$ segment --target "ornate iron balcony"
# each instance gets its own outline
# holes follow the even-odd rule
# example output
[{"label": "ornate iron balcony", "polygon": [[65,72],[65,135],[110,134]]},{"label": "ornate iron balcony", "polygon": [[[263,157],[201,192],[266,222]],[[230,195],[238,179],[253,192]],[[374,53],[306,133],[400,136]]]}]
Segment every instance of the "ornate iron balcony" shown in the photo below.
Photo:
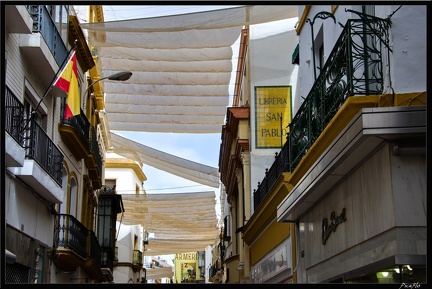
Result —
[{"label": "ornate iron balcony", "polygon": [[363,19],[348,20],[341,34],[315,83],[290,124],[290,134],[289,138],[290,152],[290,172],[294,171],[300,161],[348,97],[356,95],[369,95],[380,94],[383,90],[383,69],[382,58],[383,46],[388,44],[388,35],[389,21],[366,15],[362,15]]},{"label": "ornate iron balcony", "polygon": [[355,11],[350,11],[358,14],[361,18],[348,20],[332,51],[313,86],[290,124],[290,133],[287,141],[281,151],[276,157],[275,161],[269,170],[266,169],[266,174],[262,182],[258,183],[258,188],[254,193],[254,206],[256,210],[283,172],[293,172],[303,157],[331,120],[348,97],[359,95],[375,95],[383,92],[383,62],[382,55],[385,48],[391,51],[389,44],[389,34],[390,20],[362,14]]}]

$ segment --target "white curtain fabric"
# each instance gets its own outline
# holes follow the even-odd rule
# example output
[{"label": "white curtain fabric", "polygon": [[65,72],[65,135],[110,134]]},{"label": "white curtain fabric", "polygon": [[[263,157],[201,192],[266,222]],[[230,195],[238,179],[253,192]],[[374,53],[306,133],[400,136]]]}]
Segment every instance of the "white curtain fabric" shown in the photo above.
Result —
[{"label": "white curtain fabric", "polygon": [[145,255],[161,255],[202,251],[209,245],[214,245],[218,236],[217,218],[215,209],[216,201],[216,192],[208,191],[206,192],[189,193],[155,194],[149,194],[135,195],[122,194],[122,200],[125,208],[127,208],[123,214],[122,219],[122,224],[128,225],[141,224],[147,232],[152,233],[149,239],[149,243],[145,245]]},{"label": "white curtain fabric", "polygon": [[250,25],[297,17],[297,6],[244,6],[227,9],[170,16],[107,22],[81,24],[82,28],[88,31],[90,45],[97,51],[101,67],[101,78],[120,71],[131,71],[134,75],[125,82],[104,81],[105,109],[108,115],[108,121],[110,130],[188,133],[220,133],[225,120],[226,108],[229,104],[229,87],[231,79],[233,52],[231,47],[238,38],[244,25]]},{"label": "white curtain fabric", "polygon": [[216,188],[219,188],[219,170],[216,168],[198,163],[182,158],[157,150],[133,141],[114,133],[111,133],[111,145],[115,148],[114,152],[125,157],[153,167],[186,179],[205,185]]}]

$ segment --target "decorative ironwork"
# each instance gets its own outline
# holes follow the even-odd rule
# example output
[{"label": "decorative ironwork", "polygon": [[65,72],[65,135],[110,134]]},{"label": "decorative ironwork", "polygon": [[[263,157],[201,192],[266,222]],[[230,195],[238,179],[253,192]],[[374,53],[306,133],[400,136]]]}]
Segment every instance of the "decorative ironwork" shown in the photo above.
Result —
[{"label": "decorative ironwork", "polygon": [[62,185],[62,173],[63,165],[62,165],[64,156],[54,143],[48,136],[45,132],[37,123],[34,119],[30,119],[30,127],[24,137],[24,147],[26,150],[26,158],[32,159],[36,161],[53,179],[61,187]]},{"label": "decorative ironwork", "polygon": [[[258,188],[254,192],[254,208],[257,209],[280,176],[284,171],[293,172],[301,160],[346,100],[349,97],[357,95],[374,95],[382,93],[384,88],[382,56],[384,49],[388,49],[390,20],[362,14],[360,18],[348,20],[332,51],[309,93],[300,107],[289,126],[288,140],[283,147],[262,181],[258,183]],[[317,14],[314,18],[324,19],[324,14]]]},{"label": "decorative ironwork", "polygon": [[261,183],[260,182],[256,191],[255,189],[253,195],[254,203],[254,209],[256,210],[261,203],[265,198],[277,180],[283,172],[289,171],[289,143],[286,141],[280,152],[275,154],[275,160],[270,168],[266,170],[265,176]]},{"label": "decorative ironwork", "polygon": [[293,171],[303,157],[348,97],[356,95],[367,95],[378,94],[383,91],[383,79],[382,56],[383,46],[388,40],[389,21],[375,17],[364,17],[364,19],[352,19],[348,21],[327,60],[320,74],[302,105],[290,124],[290,157],[291,165],[289,171]]},{"label": "decorative ironwork", "polygon": [[316,67],[315,54],[314,35],[313,26],[315,22],[316,19],[319,18],[323,20],[330,18],[331,18],[335,21],[333,22],[336,23],[336,20],[333,14],[329,12],[325,11],[320,11],[322,12],[318,12],[313,18],[313,20],[307,19],[306,18],[306,22],[309,22],[311,27],[312,46],[313,56],[313,67],[314,77],[315,81],[317,79],[316,74]]},{"label": "decorative ironwork", "polygon": [[88,231],[83,224],[80,223],[76,218],[71,215],[63,214],[58,214],[56,217],[54,234],[55,238],[54,247],[57,248],[67,248],[72,250],[84,258],[88,257],[87,256],[87,239]]}]

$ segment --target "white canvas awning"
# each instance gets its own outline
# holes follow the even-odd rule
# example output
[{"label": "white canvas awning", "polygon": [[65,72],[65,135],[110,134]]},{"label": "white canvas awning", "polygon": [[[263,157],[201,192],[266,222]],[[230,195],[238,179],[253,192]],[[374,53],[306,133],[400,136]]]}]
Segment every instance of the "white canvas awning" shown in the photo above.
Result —
[{"label": "white canvas awning", "polygon": [[198,163],[182,158],[166,153],[130,140],[114,133],[111,133],[111,143],[114,148],[114,152],[125,157],[175,175],[210,187],[219,188],[219,172],[217,168]]},{"label": "white canvas awning", "polygon": [[165,278],[173,278],[174,274],[174,271],[172,267],[160,267],[158,268],[147,268],[146,271],[146,279],[149,280],[155,280]]},{"label": "white canvas awning", "polygon": [[229,87],[231,78],[233,54],[231,46],[239,38],[242,28],[246,25],[263,23],[290,18],[297,16],[297,6],[244,6],[219,10],[178,15],[97,23],[80,24],[82,28],[88,30],[89,42],[97,52],[101,67],[101,78],[120,71],[132,71],[132,77],[126,82],[104,81],[105,107],[108,116],[109,130],[157,132],[198,133],[220,133],[225,120],[226,108],[229,104]]},{"label": "white canvas awning", "polygon": [[146,247],[145,255],[161,255],[202,251],[209,245],[214,245],[218,236],[217,218],[215,209],[216,201],[216,197],[215,192],[207,191],[209,192],[185,193],[132,195],[122,194],[122,199],[125,209],[122,218],[122,223],[128,225],[141,224],[147,232],[155,234],[149,238],[149,242]]}]

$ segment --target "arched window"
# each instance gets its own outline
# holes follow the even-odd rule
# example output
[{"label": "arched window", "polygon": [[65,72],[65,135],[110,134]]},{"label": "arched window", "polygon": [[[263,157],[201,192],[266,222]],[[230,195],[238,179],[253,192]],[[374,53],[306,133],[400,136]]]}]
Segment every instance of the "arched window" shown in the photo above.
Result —
[{"label": "arched window", "polygon": [[71,179],[70,185],[70,189],[69,208],[69,214],[75,217],[77,217],[77,183],[75,178],[73,176]]},{"label": "arched window", "polygon": [[63,167],[62,185],[63,193],[63,203],[59,204],[59,208],[58,212],[61,214],[66,214],[67,212],[68,186],[68,172],[66,167],[64,165]]}]

